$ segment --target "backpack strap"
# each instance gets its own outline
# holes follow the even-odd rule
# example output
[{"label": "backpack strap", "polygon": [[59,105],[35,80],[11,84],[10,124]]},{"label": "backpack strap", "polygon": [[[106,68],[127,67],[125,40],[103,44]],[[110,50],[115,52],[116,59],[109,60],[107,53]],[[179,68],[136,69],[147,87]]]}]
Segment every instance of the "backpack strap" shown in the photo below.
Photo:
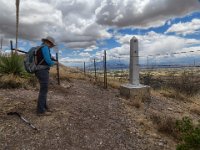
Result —
[{"label": "backpack strap", "polygon": [[[37,52],[38,51],[40,50],[41,52],[41,48],[44,46],[38,46],[37,50],[36,52],[35,50],[35,57],[34,58],[36,66],[37,65],[41,65],[44,61],[44,56],[43,58],[38,64],[38,59]],[[42,55],[42,52],[41,53]]]}]

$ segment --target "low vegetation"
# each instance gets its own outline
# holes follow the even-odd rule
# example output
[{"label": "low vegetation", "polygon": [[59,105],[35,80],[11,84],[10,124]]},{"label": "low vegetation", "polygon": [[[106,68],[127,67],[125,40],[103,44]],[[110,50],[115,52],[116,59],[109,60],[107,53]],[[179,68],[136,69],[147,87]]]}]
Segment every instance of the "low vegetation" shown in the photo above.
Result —
[{"label": "low vegetation", "polygon": [[186,117],[183,118],[183,119],[176,122],[176,127],[179,132],[178,131],[179,135],[180,144],[178,144],[177,149],[178,150],[199,150],[200,148],[200,122],[197,122],[199,123],[195,125],[190,118]]},{"label": "low vegetation", "polygon": [[[180,73],[173,71],[164,73],[156,74],[151,71],[142,72],[140,76],[140,83],[151,86],[154,91],[158,91],[165,97],[186,101],[190,97],[195,96],[199,92],[200,86],[200,79],[194,72],[188,71],[184,71]],[[152,122],[157,125],[158,131],[165,133],[175,138],[179,141],[179,145],[177,146],[177,150],[196,150],[200,149],[200,123],[196,124],[193,124],[191,119],[185,117],[181,120],[176,121],[175,117],[165,115],[155,114],[152,113],[151,118]],[[10,56],[2,55],[0,57],[0,88],[20,88],[35,87],[37,83],[37,79],[35,78],[34,74],[30,74],[26,73],[23,67],[23,57],[15,54]],[[85,74],[81,71],[77,69],[69,68],[60,65],[60,81],[70,81],[70,79],[77,79],[88,80],[93,82],[98,85],[103,86],[104,79],[102,75],[97,75],[96,79],[94,76],[87,73]],[[125,77],[121,75],[119,77],[120,72],[114,72],[114,78],[112,78],[112,73],[109,73],[107,81],[108,85],[114,88],[119,88],[121,84],[128,82],[127,77],[127,73]],[[195,105],[190,107],[190,111],[198,115],[200,114],[199,107]],[[56,66],[51,69],[50,73],[52,78],[57,78],[57,70]],[[137,108],[141,108],[141,103],[135,101],[132,105]]]},{"label": "low vegetation", "polygon": [[15,54],[11,55],[1,55],[0,58],[0,88],[26,88],[31,86],[35,86],[36,85],[36,81],[35,77],[31,74],[26,73],[23,66],[23,56]]},{"label": "low vegetation", "polygon": [[[199,92],[200,86],[200,80],[199,76],[194,72],[196,71],[186,70],[182,71],[184,72],[178,73],[177,74],[178,69],[177,71],[170,71],[165,73],[167,74],[161,74],[163,75],[156,74],[151,71],[146,72],[141,75],[141,83],[151,86],[153,90],[161,90],[163,94],[164,92],[165,90],[165,94],[164,95],[167,97],[174,98],[182,100],[185,100],[186,97],[190,97],[195,95]],[[198,71],[198,70],[199,69],[195,70]]]},{"label": "low vegetation", "polygon": [[24,73],[23,62],[23,57],[19,55],[15,54],[14,54],[10,56],[6,55],[1,55],[0,58],[0,74],[4,74],[2,75],[9,74],[18,75],[18,76],[23,74]]}]

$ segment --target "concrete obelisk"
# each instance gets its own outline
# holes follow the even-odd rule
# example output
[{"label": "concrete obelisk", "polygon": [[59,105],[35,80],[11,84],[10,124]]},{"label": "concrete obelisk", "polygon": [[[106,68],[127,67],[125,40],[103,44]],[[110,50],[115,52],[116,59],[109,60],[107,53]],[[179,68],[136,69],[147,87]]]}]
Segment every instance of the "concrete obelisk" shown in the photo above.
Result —
[{"label": "concrete obelisk", "polygon": [[150,94],[149,93],[149,86],[147,86],[140,84],[139,79],[139,66],[138,43],[138,39],[136,37],[132,37],[130,41],[130,56],[129,73],[129,82],[130,83],[121,85],[120,89],[120,93],[121,95],[126,97],[131,98],[134,100],[134,98],[149,98]]}]

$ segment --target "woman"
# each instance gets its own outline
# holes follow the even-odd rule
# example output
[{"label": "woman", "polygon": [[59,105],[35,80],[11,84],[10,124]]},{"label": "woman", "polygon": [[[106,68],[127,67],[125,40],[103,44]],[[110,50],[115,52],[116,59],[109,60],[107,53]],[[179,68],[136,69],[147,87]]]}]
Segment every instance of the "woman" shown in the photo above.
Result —
[{"label": "woman", "polygon": [[56,60],[51,57],[50,48],[54,47],[56,44],[55,45],[55,40],[51,37],[47,36],[49,37],[42,39],[42,43],[41,48],[38,52],[37,55],[37,61],[40,65],[47,66],[43,69],[37,70],[35,73],[36,76],[39,81],[40,85],[40,88],[38,98],[37,109],[37,113],[39,116],[46,115],[50,115],[51,113],[47,105],[47,97],[48,89],[49,77],[49,73],[50,67],[51,67],[58,62],[53,62]]}]

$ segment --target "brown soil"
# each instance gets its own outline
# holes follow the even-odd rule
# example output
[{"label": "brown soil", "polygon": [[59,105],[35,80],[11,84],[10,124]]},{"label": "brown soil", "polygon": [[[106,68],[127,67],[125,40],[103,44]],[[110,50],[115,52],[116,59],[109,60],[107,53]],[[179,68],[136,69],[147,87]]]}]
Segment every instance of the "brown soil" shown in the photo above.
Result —
[{"label": "brown soil", "polygon": [[[119,91],[111,88],[107,89],[104,89],[85,80],[75,80],[75,79],[68,82],[62,83],[62,86],[54,86],[50,85],[48,96],[48,103],[50,108],[54,110],[51,116],[37,116],[36,111],[38,88],[29,90],[21,89],[0,89],[0,149],[11,150],[15,149],[20,150],[24,149],[39,150],[121,150],[174,150],[176,144],[171,137],[158,131],[154,123],[155,122],[155,114],[161,113],[166,114],[176,114],[180,115],[184,110],[179,110],[173,102],[169,100],[164,100],[159,97],[152,97],[150,101],[145,101],[136,108],[127,100],[119,96]],[[7,113],[13,111],[19,112],[22,116],[31,122],[39,131],[34,130],[16,116],[8,116]],[[152,122],[152,115],[154,115],[154,119]]]}]

